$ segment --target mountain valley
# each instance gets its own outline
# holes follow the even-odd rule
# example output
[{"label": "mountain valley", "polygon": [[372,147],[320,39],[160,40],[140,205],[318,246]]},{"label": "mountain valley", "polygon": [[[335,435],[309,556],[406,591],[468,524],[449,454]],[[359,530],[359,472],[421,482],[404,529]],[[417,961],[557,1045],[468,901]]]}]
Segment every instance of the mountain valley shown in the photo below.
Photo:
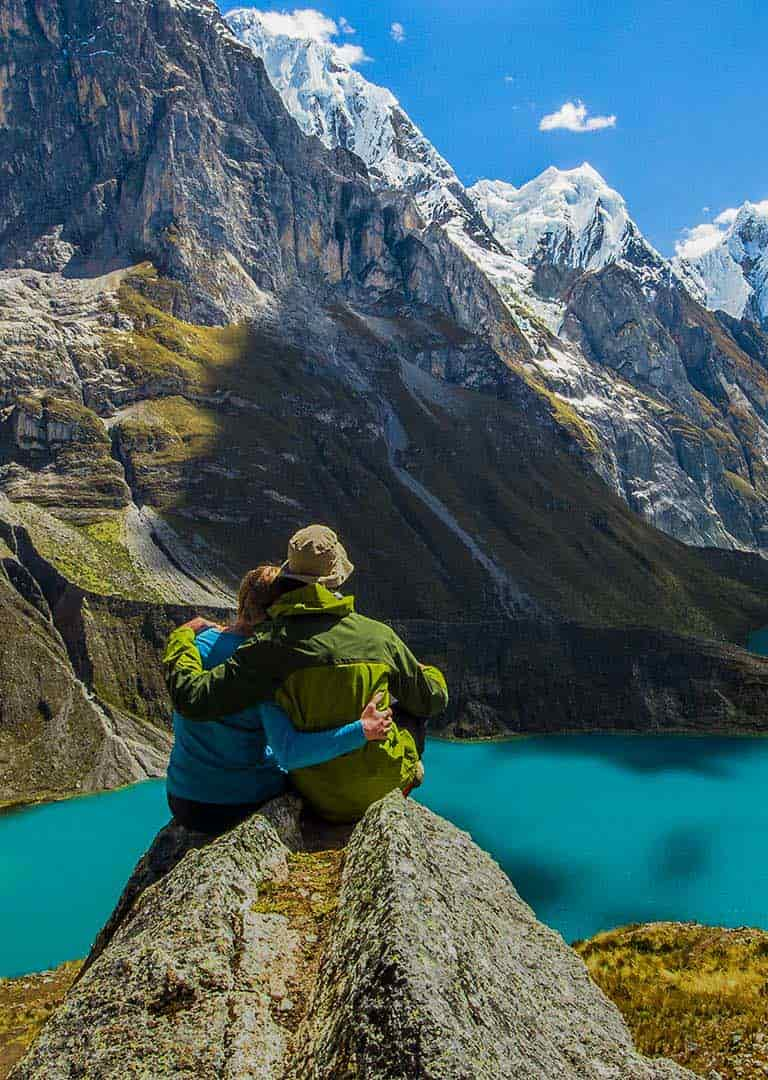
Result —
[{"label": "mountain valley", "polygon": [[[0,394],[0,501],[9,619],[33,626],[58,659],[75,711],[40,671],[32,686],[23,668],[11,668],[1,749],[0,798],[11,800],[97,788],[161,772],[169,722],[155,657],[166,630],[194,609],[225,613],[240,573],[263,558],[281,559],[286,537],[305,520],[326,520],[342,533],[359,567],[354,586],[362,609],[395,622],[422,653],[447,667],[455,691],[444,731],[469,736],[529,730],[646,729],[665,700],[670,729],[760,731],[766,662],[739,650],[749,631],[768,622],[763,530],[765,340],[759,326],[701,308],[630,220],[622,199],[591,169],[547,173],[518,192],[499,183],[466,189],[387,93],[302,46],[326,97],[309,84],[283,103],[268,74],[300,69],[302,49],[248,35],[247,19],[202,3],[11,0],[0,65],[15,75],[4,91],[0,165],[12,179],[0,218]],[[90,756],[58,765],[42,750],[65,716],[84,736]],[[365,141],[360,116],[373,99],[378,138]],[[625,696],[595,700],[591,687],[599,676]],[[93,762],[118,748],[118,764],[105,770]],[[32,692],[41,703],[34,719],[25,704]],[[633,678],[622,674],[626,656],[636,658]],[[673,679],[664,661],[679,656]]]}]

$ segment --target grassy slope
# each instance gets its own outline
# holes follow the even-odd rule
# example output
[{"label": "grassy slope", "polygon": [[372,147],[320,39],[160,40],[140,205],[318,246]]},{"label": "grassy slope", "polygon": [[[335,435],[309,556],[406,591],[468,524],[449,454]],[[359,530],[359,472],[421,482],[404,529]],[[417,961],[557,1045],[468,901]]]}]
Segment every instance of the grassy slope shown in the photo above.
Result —
[{"label": "grassy slope", "polygon": [[81,965],[80,960],[66,963],[51,971],[33,974],[14,979],[0,979],[0,1080],[4,1079],[35,1038],[45,1022],[61,1002],[77,974]]},{"label": "grassy slope", "polygon": [[768,1006],[768,933],[750,929],[729,930],[692,924],[659,923],[610,931],[575,946],[596,982],[620,1009],[628,1023],[638,1047],[645,1054],[668,1056],[706,1077],[713,1069],[726,1080],[737,1077],[752,1080],[768,1075],[768,1034],[765,1023]]}]

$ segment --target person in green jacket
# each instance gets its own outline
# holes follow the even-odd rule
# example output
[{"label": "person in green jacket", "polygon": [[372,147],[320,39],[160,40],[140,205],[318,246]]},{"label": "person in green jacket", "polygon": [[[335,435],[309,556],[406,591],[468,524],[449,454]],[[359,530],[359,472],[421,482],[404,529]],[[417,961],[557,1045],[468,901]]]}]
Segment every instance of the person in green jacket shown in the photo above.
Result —
[{"label": "person in green jacket", "polygon": [[[205,721],[236,713],[260,701],[274,701],[286,711],[297,730],[320,731],[337,725],[341,716],[359,717],[366,704],[379,693],[383,709],[395,698],[399,707],[415,717],[430,718],[446,709],[448,698],[446,682],[438,668],[422,665],[389,626],[355,612],[353,597],[340,595],[337,591],[355,569],[336,534],[326,526],[312,525],[297,532],[289,542],[287,559],[276,584],[279,598],[268,610],[269,619],[226,663],[204,671],[192,626],[180,627],[170,635],[164,656],[165,675],[174,708],[189,720]],[[327,821],[356,822],[371,803],[398,787],[406,794],[421,782],[423,770],[413,733],[394,722],[385,741],[371,743],[335,759],[291,772],[291,780],[298,791]]]}]

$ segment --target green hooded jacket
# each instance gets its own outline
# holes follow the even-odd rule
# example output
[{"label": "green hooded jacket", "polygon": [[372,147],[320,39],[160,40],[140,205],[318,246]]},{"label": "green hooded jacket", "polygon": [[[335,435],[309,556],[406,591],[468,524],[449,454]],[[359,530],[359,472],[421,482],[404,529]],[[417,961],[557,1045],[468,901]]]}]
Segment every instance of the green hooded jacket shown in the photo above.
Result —
[{"label": "green hooded jacket", "polygon": [[[225,664],[205,672],[191,630],[179,629],[170,634],[164,657],[166,680],[174,708],[190,720],[206,721],[237,712],[258,702],[274,700],[286,710],[297,730],[315,731],[337,726],[342,719],[359,716],[375,692],[384,691],[384,705],[392,694],[408,712],[428,718],[444,711],[448,700],[445,678],[436,667],[421,667],[414,656],[389,626],[355,613],[353,597],[341,597],[318,585],[309,585],[288,593],[269,610],[269,620]],[[322,816],[332,821],[358,820],[370,804],[395,788],[407,789],[415,778],[418,756],[412,735],[394,725],[384,742],[371,742],[347,755],[291,773],[295,787]]]}]

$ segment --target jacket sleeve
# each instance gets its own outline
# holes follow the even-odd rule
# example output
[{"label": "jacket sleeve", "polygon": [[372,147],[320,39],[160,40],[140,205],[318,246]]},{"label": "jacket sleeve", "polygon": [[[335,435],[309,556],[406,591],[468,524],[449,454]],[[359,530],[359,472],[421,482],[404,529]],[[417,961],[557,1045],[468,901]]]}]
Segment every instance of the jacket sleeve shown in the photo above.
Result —
[{"label": "jacket sleeve", "polygon": [[236,713],[273,697],[275,684],[266,655],[262,655],[257,641],[250,640],[240,647],[226,663],[206,671],[195,643],[195,635],[191,629],[179,628],[169,635],[163,658],[165,679],[174,709],[187,719],[205,721]]},{"label": "jacket sleeve", "polygon": [[446,709],[448,702],[448,691],[446,681],[441,671],[433,666],[421,666],[409,648],[393,632],[391,642],[393,669],[389,677],[389,687],[392,694],[405,710],[417,716],[428,718],[438,715]]},{"label": "jacket sleeve", "polygon": [[287,772],[322,763],[362,747],[367,742],[361,720],[331,729],[315,732],[300,732],[296,730],[284,710],[272,704],[266,704],[262,711],[262,720],[268,743],[281,767]]}]

